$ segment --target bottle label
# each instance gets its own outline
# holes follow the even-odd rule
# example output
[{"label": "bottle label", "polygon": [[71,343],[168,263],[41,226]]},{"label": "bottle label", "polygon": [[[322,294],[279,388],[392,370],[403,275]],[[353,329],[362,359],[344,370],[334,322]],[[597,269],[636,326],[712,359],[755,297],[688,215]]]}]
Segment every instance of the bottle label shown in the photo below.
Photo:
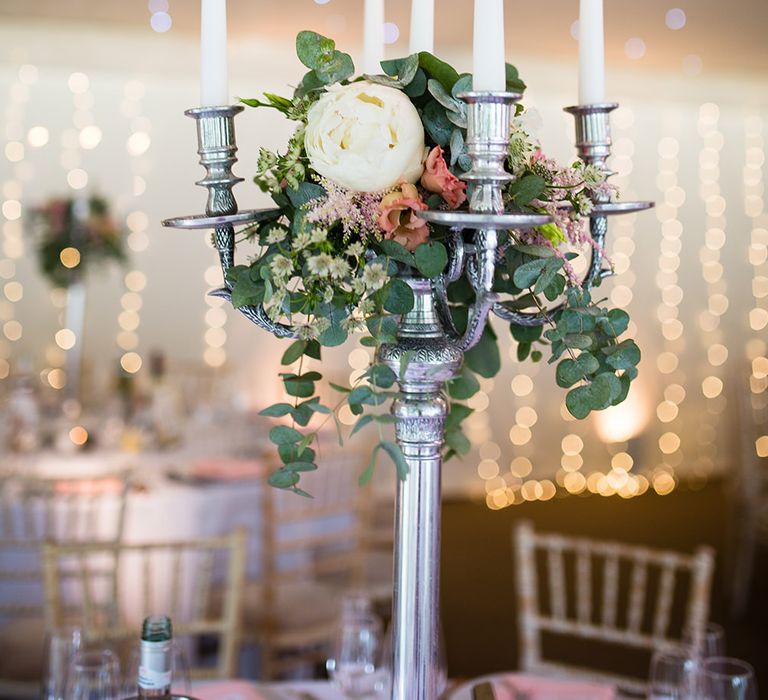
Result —
[{"label": "bottle label", "polygon": [[172,674],[170,670],[166,671],[159,671],[142,665],[139,668],[138,685],[143,689],[148,690],[163,690],[170,686],[172,678]]},{"label": "bottle label", "polygon": [[172,669],[171,664],[172,642],[168,640],[159,642],[150,642],[142,639],[140,646],[140,660],[138,678],[138,685],[141,690],[150,691],[156,690],[167,691],[170,687],[172,679]]}]

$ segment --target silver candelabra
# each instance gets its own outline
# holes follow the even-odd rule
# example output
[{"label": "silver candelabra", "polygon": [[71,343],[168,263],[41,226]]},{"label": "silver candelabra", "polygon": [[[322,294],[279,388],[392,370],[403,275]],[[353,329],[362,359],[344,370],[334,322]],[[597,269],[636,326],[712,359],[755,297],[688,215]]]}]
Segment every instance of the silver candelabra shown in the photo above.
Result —
[{"label": "silver candelabra", "polygon": [[[520,94],[512,92],[468,92],[460,96],[467,102],[467,146],[473,167],[463,176],[469,187],[469,211],[422,211],[423,219],[448,228],[449,262],[443,274],[433,280],[414,275],[404,278],[414,293],[414,308],[400,319],[397,342],[382,345],[377,357],[399,376],[400,395],[393,404],[397,440],[410,467],[408,479],[399,482],[396,501],[393,609],[393,657],[392,700],[435,700],[440,695],[438,665],[441,457],[447,406],[441,387],[460,370],[464,353],[479,341],[491,312],[506,321],[527,325],[541,325],[549,321],[558,308],[534,312],[512,311],[502,305],[492,289],[495,269],[508,243],[499,246],[499,230],[526,230],[552,221],[547,215],[504,212],[502,190],[512,177],[505,169],[512,115]],[[237,155],[233,117],[244,108],[238,106],[202,107],[185,112],[196,120],[200,161],[207,173],[197,184],[209,189],[205,214],[165,220],[165,227],[212,229],[224,276],[224,286],[212,293],[229,299],[232,293],[226,274],[234,264],[236,226],[276,217],[274,209],[239,211],[231,189],[242,180],[231,173]],[[609,117],[616,104],[597,104],[566,108],[576,119],[576,152],[586,163],[598,166],[610,175],[606,163],[611,147]],[[588,287],[604,274],[602,255],[609,216],[639,211],[653,205],[649,202],[614,203],[604,199],[595,202],[589,228],[595,243],[583,285]],[[466,331],[459,334],[449,314],[447,286],[465,274],[475,293]],[[242,306],[239,311],[261,328],[280,337],[293,337],[291,327],[270,321],[261,306]],[[401,375],[401,357],[409,358]]]}]

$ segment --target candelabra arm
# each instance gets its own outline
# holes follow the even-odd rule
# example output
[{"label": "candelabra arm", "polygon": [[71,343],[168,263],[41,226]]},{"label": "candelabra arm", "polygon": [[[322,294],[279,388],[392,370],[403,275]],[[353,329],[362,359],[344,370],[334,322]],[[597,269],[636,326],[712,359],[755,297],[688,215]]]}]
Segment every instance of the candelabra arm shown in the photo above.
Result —
[{"label": "candelabra arm", "polygon": [[[205,210],[207,218],[196,222],[194,218],[188,218],[163,222],[168,225],[192,228],[211,222],[213,230],[213,243],[218,253],[224,281],[222,288],[213,291],[211,295],[231,300],[232,286],[227,274],[235,266],[235,234],[234,223],[246,223],[268,218],[273,214],[270,210],[262,212],[248,212],[238,216],[238,207],[232,189],[242,179],[233,174],[232,169],[237,160],[236,155],[237,149],[234,125],[234,118],[244,107],[237,105],[201,107],[188,110],[184,113],[196,120],[199,159],[206,171],[205,178],[195,183],[208,189],[208,196]],[[288,325],[272,322],[262,305],[247,305],[237,308],[243,315],[258,326],[278,337],[295,337],[293,330]]]}]

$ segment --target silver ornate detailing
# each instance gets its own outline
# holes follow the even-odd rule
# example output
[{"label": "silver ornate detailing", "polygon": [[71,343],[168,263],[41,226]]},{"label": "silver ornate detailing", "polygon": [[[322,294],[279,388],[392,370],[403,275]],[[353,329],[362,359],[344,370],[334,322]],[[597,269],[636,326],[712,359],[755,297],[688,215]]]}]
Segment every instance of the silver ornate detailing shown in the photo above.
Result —
[{"label": "silver ornate detailing", "polygon": [[[233,174],[232,169],[237,160],[236,155],[237,149],[234,124],[234,117],[244,109],[239,104],[229,106],[201,107],[188,110],[184,113],[196,120],[199,159],[206,171],[204,178],[195,183],[208,189],[208,196],[204,216],[197,215],[167,219],[162,222],[164,226],[183,229],[213,229],[213,242],[218,252],[223,275],[223,287],[214,291],[211,295],[231,300],[232,287],[226,276],[235,263],[235,225],[252,223],[277,218],[281,212],[275,209],[239,211],[233,192],[233,186],[244,180]],[[262,305],[248,305],[237,308],[245,317],[263,329],[279,337],[294,337],[294,331],[284,324],[275,323],[267,315]]]}]

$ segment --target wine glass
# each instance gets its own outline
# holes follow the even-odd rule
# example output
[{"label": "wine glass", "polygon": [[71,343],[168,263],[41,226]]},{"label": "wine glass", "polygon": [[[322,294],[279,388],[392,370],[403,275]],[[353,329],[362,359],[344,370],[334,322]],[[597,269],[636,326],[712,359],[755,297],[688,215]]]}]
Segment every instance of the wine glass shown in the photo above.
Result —
[{"label": "wine glass", "polygon": [[694,697],[696,686],[698,665],[692,653],[680,650],[667,650],[655,652],[652,658],[649,679],[649,700],[687,700]]},{"label": "wine glass", "polygon": [[[705,626],[701,641],[699,655],[701,659],[705,659],[713,657],[723,657],[725,654],[725,635],[723,627],[719,624],[710,622]],[[686,630],[683,641],[693,646],[693,640],[690,630]]]},{"label": "wine glass", "polygon": [[758,694],[754,671],[750,664],[735,658],[719,657],[715,657],[704,660],[701,675],[702,696],[708,700],[757,700]]},{"label": "wine glass", "polygon": [[78,651],[74,656],[68,672],[65,687],[65,700],[118,700],[120,692],[120,668],[118,659],[111,650],[102,649],[93,651]]},{"label": "wine glass", "polygon": [[43,661],[43,675],[41,693],[42,700],[63,700],[68,669],[76,652],[81,648],[81,630],[76,627],[61,627],[47,633]]},{"label": "wine glass", "polygon": [[344,601],[340,628],[337,637],[333,656],[325,664],[331,679],[347,697],[352,699],[371,698],[382,695],[386,688],[389,677],[389,673],[384,663],[384,646],[382,636],[382,622],[373,612],[370,602],[362,596],[354,596]]}]

